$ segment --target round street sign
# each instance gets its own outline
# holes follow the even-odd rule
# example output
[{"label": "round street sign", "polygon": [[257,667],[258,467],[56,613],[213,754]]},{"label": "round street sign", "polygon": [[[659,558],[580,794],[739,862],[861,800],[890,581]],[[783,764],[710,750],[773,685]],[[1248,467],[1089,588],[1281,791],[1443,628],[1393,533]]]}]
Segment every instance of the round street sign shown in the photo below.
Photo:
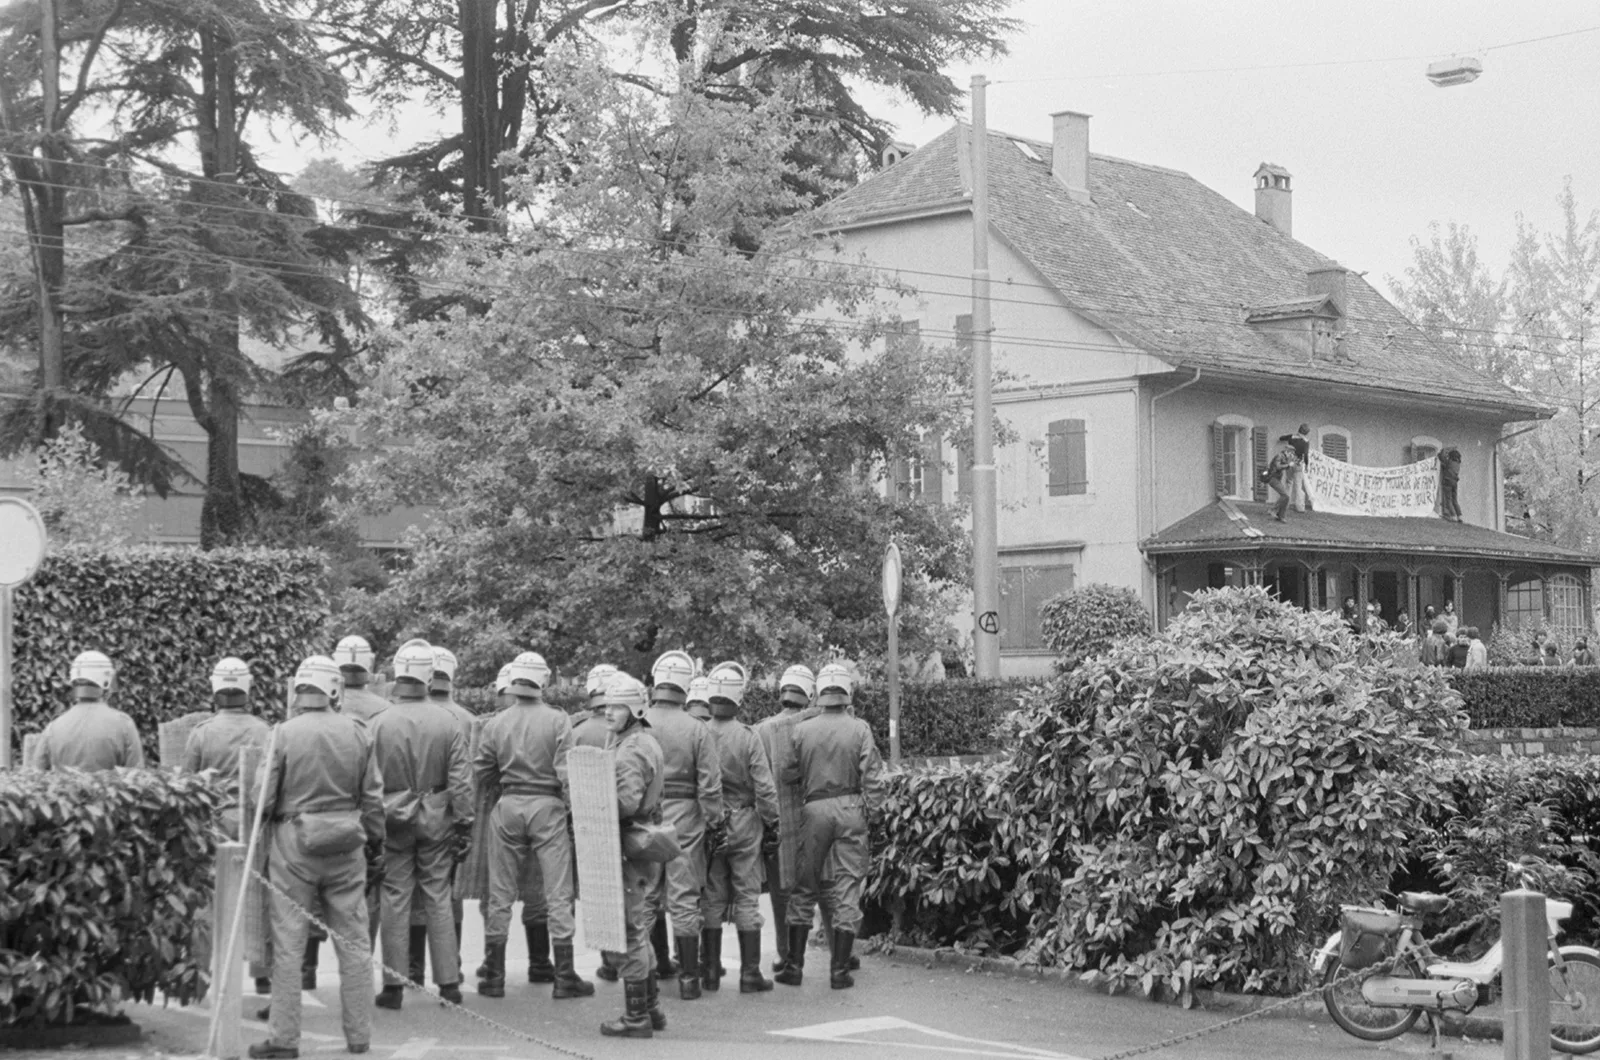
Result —
[{"label": "round street sign", "polygon": [[882,573],[882,586],[884,605],[888,616],[892,618],[897,612],[900,603],[902,576],[901,558],[897,545],[891,542],[887,547],[884,555]]},{"label": "round street sign", "polygon": [[29,580],[37,570],[46,551],[46,535],[42,518],[31,503],[16,497],[0,497],[0,587],[13,588]]}]

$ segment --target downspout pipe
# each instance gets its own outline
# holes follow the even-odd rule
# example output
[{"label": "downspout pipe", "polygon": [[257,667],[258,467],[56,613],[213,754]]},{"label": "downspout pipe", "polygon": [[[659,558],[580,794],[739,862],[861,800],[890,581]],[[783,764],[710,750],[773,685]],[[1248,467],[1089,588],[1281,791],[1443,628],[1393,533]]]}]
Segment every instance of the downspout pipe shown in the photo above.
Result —
[{"label": "downspout pipe", "polygon": [[[1149,414],[1147,448],[1150,467],[1147,507],[1149,518],[1149,528],[1146,536],[1156,533],[1156,501],[1158,496],[1159,462],[1156,457],[1156,406],[1158,402],[1199,382],[1201,377],[1201,370],[1194,367],[1192,377],[1187,380],[1160,393],[1152,395]],[[1153,594],[1154,612],[1159,621],[1164,604],[1159,598],[1160,586],[1158,581]]]}]

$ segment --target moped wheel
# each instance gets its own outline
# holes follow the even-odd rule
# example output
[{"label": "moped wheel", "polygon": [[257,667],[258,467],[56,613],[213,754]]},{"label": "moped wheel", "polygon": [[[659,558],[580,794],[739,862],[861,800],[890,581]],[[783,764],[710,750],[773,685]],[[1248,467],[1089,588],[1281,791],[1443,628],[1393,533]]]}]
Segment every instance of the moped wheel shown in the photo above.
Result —
[{"label": "moped wheel", "polygon": [[[1344,968],[1335,957],[1325,971],[1323,995],[1326,1008],[1335,1023],[1348,1034],[1367,1041],[1382,1041],[1397,1037],[1411,1028],[1421,1015],[1417,1008],[1385,1008],[1370,1005],[1361,994],[1361,983],[1373,973],[1359,971],[1340,977]],[[1408,956],[1399,960],[1387,974],[1410,978],[1424,976],[1414,957]]]},{"label": "moped wheel", "polygon": [[1589,954],[1563,952],[1564,969],[1557,969],[1553,964],[1550,970],[1551,1000],[1550,1011],[1552,1048],[1571,1054],[1587,1054],[1600,1048],[1600,960]]}]

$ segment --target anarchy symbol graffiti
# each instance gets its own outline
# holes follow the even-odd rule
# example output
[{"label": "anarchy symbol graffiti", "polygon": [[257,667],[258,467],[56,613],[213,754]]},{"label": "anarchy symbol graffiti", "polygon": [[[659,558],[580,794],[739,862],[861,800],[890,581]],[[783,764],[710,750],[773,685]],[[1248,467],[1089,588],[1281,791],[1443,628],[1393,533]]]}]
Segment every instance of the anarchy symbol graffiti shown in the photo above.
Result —
[{"label": "anarchy symbol graffiti", "polygon": [[979,618],[978,623],[979,629],[983,632],[989,634],[997,634],[999,631],[999,619],[997,611],[989,611],[983,613]]}]

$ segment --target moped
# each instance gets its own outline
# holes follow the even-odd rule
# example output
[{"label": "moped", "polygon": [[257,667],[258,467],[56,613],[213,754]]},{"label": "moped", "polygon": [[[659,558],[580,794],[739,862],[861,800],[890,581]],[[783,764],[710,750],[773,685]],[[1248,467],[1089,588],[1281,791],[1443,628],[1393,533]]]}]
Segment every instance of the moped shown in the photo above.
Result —
[{"label": "moped", "polygon": [[[1325,1005],[1331,1017],[1347,1033],[1370,1042],[1393,1039],[1409,1029],[1427,1012],[1436,1037],[1439,1020],[1447,1013],[1465,1015],[1479,1005],[1491,1003],[1499,997],[1503,948],[1500,940],[1474,962],[1440,961],[1420,932],[1421,916],[1444,912],[1452,902],[1446,895],[1405,891],[1398,895],[1398,908],[1343,906],[1340,931],[1333,934],[1313,958],[1313,973],[1322,977]],[[1600,1048],[1600,951],[1584,946],[1557,944],[1560,926],[1574,911],[1571,903],[1551,899],[1546,902],[1549,949],[1551,1040],[1552,1048],[1569,1054],[1586,1054]]]}]

